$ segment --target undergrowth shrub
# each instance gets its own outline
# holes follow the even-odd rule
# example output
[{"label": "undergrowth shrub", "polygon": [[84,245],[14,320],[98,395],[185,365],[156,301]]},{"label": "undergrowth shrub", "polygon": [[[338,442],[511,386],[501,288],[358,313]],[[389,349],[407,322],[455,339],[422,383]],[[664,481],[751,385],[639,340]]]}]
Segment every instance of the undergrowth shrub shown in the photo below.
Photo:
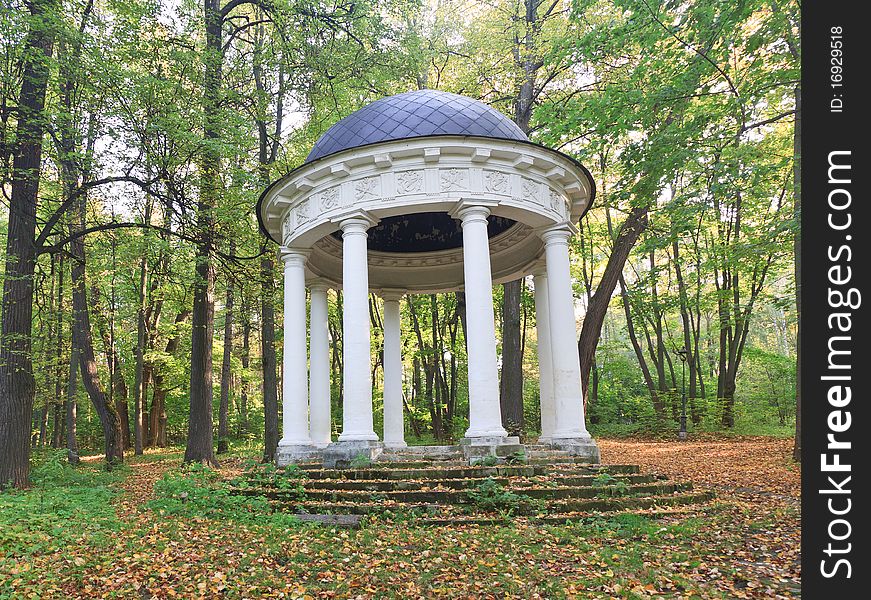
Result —
[{"label": "undergrowth shrub", "polygon": [[33,554],[54,552],[77,540],[84,540],[97,548],[111,545],[113,533],[119,529],[120,523],[111,501],[117,495],[114,486],[128,471],[125,467],[117,467],[111,472],[90,465],[70,466],[67,461],[66,451],[53,449],[33,453],[31,473],[32,488],[27,490],[6,490],[0,494],[0,547],[6,557],[25,557]]},{"label": "undergrowth shrub", "polygon": [[511,491],[492,478],[488,477],[465,492],[467,501],[476,507],[487,512],[501,512],[514,513],[523,506],[529,504],[531,499],[524,495],[518,494]]},{"label": "undergrowth shrub", "polygon": [[154,485],[155,498],[148,503],[149,507],[157,513],[190,517],[203,517],[213,519],[227,519],[239,522],[257,524],[268,524],[283,527],[298,526],[299,520],[293,515],[275,511],[265,496],[241,494],[234,490],[231,482],[222,479],[217,471],[197,463],[194,463],[168,473]]},{"label": "undergrowth shrub", "polygon": [[603,496],[622,496],[628,493],[629,489],[625,481],[617,478],[604,470],[595,476],[592,481],[593,487],[600,489],[596,495]]}]

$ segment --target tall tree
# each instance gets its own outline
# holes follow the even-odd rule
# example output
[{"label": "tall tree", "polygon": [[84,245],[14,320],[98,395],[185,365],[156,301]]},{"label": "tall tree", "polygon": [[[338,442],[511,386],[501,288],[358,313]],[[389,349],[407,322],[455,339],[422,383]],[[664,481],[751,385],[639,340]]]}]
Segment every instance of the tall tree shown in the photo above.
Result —
[{"label": "tall tree", "polygon": [[[265,236],[259,244],[261,256],[259,264],[261,334],[260,339],[263,403],[264,409],[264,435],[263,462],[270,462],[274,460],[279,439],[278,416],[278,391],[277,364],[275,344],[275,253]],[[279,151],[284,111],[285,83],[283,65],[279,66],[277,77],[277,94],[273,100],[267,89],[264,70],[265,27],[261,25],[256,31],[254,44],[252,69],[255,83],[255,121],[258,145],[257,164],[258,181],[261,186],[268,186],[270,179],[270,169],[275,162]],[[270,122],[274,123],[274,128],[270,132]]]},{"label": "tall tree", "polygon": [[33,278],[36,253],[34,242],[43,142],[46,120],[43,112],[51,68],[51,60],[56,30],[57,0],[33,0],[28,6],[30,12],[29,29],[23,43],[21,71],[21,85],[17,108],[16,146],[14,152],[2,303],[2,329],[0,333],[0,488],[8,486],[25,487],[29,484],[30,424],[34,400],[31,330],[33,311]]},{"label": "tall tree", "polygon": [[192,334],[190,380],[190,406],[187,443],[184,458],[184,462],[197,462],[217,466],[213,445],[212,408],[213,385],[212,354],[214,323],[214,295],[215,273],[213,258],[215,239],[215,212],[221,194],[221,155],[218,148],[221,138],[221,91],[223,52],[222,34],[223,18],[219,0],[203,0],[203,13],[205,28],[205,47],[201,56],[204,73],[202,100],[204,144],[200,154],[199,198],[197,202],[197,237],[193,289]]},{"label": "tall tree", "polygon": [[83,385],[89,396],[100,421],[103,430],[106,464],[108,468],[124,460],[123,438],[121,431],[121,420],[114,404],[110,402],[100,382],[95,355],[91,330],[88,300],[86,290],[86,264],[84,238],[86,207],[86,195],[79,194],[74,211],[70,220],[70,231],[72,240],[70,244],[71,266],[71,291],[73,311],[73,341],[78,356]]},{"label": "tall tree", "polygon": [[[146,428],[145,412],[146,392],[145,353],[146,337],[147,285],[149,273],[148,249],[148,236],[146,236],[139,267],[139,279],[137,289],[138,304],[137,309],[137,332],[135,352],[134,401],[134,451],[135,455],[141,455],[145,444]],[[143,219],[143,224],[147,226],[151,225],[151,216],[153,201],[149,196],[146,201]]]},{"label": "tall tree", "polygon": [[[232,372],[233,310],[234,299],[232,282],[228,281],[226,289],[225,311],[222,364],[220,386],[219,413],[218,440],[218,453],[226,453],[229,448],[229,404]],[[233,253],[231,244],[231,254]]]}]

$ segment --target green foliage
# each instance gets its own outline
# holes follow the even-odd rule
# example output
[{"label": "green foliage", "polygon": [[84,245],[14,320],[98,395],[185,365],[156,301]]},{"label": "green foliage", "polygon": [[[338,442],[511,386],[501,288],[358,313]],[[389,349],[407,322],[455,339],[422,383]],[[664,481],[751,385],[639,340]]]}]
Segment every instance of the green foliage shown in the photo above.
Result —
[{"label": "green foliage", "polygon": [[505,462],[509,464],[524,464],[528,461],[528,457],[524,451],[517,451],[505,457]]},{"label": "green foliage", "polygon": [[[67,463],[65,451],[51,450],[36,454],[33,458],[32,474],[33,488],[25,491],[6,491],[0,494],[0,573],[4,570],[4,564],[27,563],[30,556],[63,552],[71,544],[86,544],[98,552],[108,551],[115,547],[115,537],[122,526],[112,503],[118,494],[114,486],[128,471],[123,468],[108,472],[98,467],[83,465],[74,468]],[[18,576],[21,581],[44,582],[54,579],[54,574],[22,569]],[[12,578],[0,577],[0,597],[7,597],[13,584]],[[77,563],[69,568],[77,569]]]},{"label": "green foliage", "polygon": [[283,499],[304,501],[306,498],[304,486],[308,478],[306,472],[297,465],[291,464],[279,469],[274,463],[263,463],[249,459],[244,465],[243,475],[233,479],[230,483],[235,490],[260,489],[274,489],[282,492]]},{"label": "green foliage", "polygon": [[368,456],[363,453],[359,453],[354,456],[350,462],[350,467],[357,469],[362,469],[372,466],[372,461]]},{"label": "green foliage", "polygon": [[[214,217],[215,251],[254,259],[219,261],[214,296],[222,300],[231,286],[235,295],[229,431],[231,446],[259,444],[263,415],[258,311],[262,302],[279,303],[278,293],[264,299],[258,269],[262,236],[250,211],[267,182],[299,165],[318,136],[341,117],[382,96],[428,86],[478,97],[520,121],[518,95],[528,82],[535,92],[530,118],[532,140],[562,150],[588,165],[596,182],[597,197],[571,244],[576,299],[595,292],[624,215],[633,207],[648,206],[649,225],[623,268],[633,323],[666,411],[657,415],[629,337],[619,297],[610,305],[597,351],[598,385],[588,399],[591,430],[598,433],[671,435],[676,428],[672,409],[680,384],[679,364],[655,366],[656,344],[683,346],[685,309],[700,350],[700,375],[691,430],[721,429],[725,408],[734,411],[734,432],[787,432],[794,421],[794,341],[796,320],[790,248],[798,227],[791,180],[794,94],[801,67],[796,2],[652,4],[638,0],[577,0],[557,7],[539,3],[531,22],[519,4],[500,1],[477,6],[471,19],[460,2],[355,2],[324,17],[278,1],[260,27],[225,37],[221,84],[212,115],[204,112],[202,12],[190,3],[96,3],[84,21],[81,2],[50,4],[59,38],[52,56],[45,119],[59,130],[71,126],[75,166],[93,180],[124,172],[153,183],[147,191],[131,183],[96,187],[88,194],[87,227],[125,219],[142,226],[149,207],[153,229],[130,227],[92,232],[87,239],[87,272],[98,374],[108,391],[107,343],[117,351],[132,416],[139,266],[147,258],[148,367],[161,378],[166,397],[168,443],[183,444],[188,431],[191,319],[175,319],[190,309],[202,154],[215,155],[221,167]],[[460,439],[468,426],[466,347],[457,293],[409,296],[401,305],[408,430],[435,444]],[[41,282],[33,323],[37,409],[51,412],[68,368],[69,297],[59,306],[50,299],[62,282],[68,288],[68,262],[61,268],[42,252],[36,270]],[[527,281],[522,300],[524,330],[524,439],[540,431],[534,300]],[[7,106],[17,107],[24,36],[31,23],[27,11],[6,10],[0,19],[8,59],[0,68],[0,91]],[[63,200],[57,161],[70,156],[49,136],[44,144],[38,219],[45,224]],[[86,395],[79,388],[79,442],[82,449],[100,450],[103,431]],[[720,330],[728,327],[734,341],[745,322],[750,330],[740,364],[719,367]],[[333,361],[332,410],[334,430],[342,421],[340,358]],[[329,320],[337,351],[341,350],[340,293],[330,292]],[[726,372],[737,374],[734,408],[715,397]],[[64,74],[72,75],[75,92],[69,107],[60,98]],[[374,301],[372,341],[376,354],[384,341]],[[276,130],[279,105],[302,120]],[[379,367],[375,364],[375,429],[381,426]],[[214,342],[221,341],[226,310],[218,303]],[[3,127],[2,148],[15,148],[15,127]],[[248,367],[242,367],[242,324],[248,325]],[[217,122],[217,138],[202,138],[207,116]],[[67,237],[60,218],[46,243]],[[216,342],[212,361],[220,365],[222,348]],[[243,18],[246,8],[237,7],[228,18]],[[685,289],[678,289],[676,267],[680,267]]]},{"label": "green foliage", "polygon": [[606,471],[600,471],[593,479],[593,486],[600,489],[597,495],[604,496],[622,496],[627,494],[629,490],[626,482],[614,476]]},{"label": "green foliage", "polygon": [[148,507],[162,515],[170,515],[189,518],[195,517],[255,524],[267,524],[279,527],[291,527],[299,524],[299,520],[292,515],[279,512],[274,512],[268,500],[263,496],[242,494],[233,489],[230,482],[224,481],[216,470],[193,462],[177,471],[170,471],[154,485],[155,498],[148,502]]},{"label": "green foliage", "polygon": [[501,512],[512,513],[517,511],[523,504],[529,500],[526,496],[512,492],[492,478],[487,478],[465,492],[466,500],[477,508],[489,512]]},{"label": "green foliage", "polygon": [[496,456],[492,455],[486,455],[474,464],[486,467],[491,467],[495,466],[499,464],[499,460]]}]

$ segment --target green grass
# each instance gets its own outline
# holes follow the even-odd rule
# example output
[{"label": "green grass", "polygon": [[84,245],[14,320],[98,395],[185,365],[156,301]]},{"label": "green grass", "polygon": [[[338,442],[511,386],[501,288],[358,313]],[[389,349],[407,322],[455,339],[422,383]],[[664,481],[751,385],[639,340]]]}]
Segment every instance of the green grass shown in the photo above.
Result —
[{"label": "green grass", "polygon": [[160,516],[169,515],[191,518],[204,518],[258,525],[274,526],[282,529],[299,525],[299,520],[292,515],[274,511],[266,498],[259,495],[243,495],[234,492],[232,488],[244,487],[251,483],[250,474],[255,473],[259,482],[279,480],[285,485],[281,489],[286,492],[303,489],[298,480],[280,475],[282,471],[270,465],[250,467],[247,475],[230,482],[223,479],[218,471],[197,463],[193,463],[167,473],[154,485],[155,497],[145,505]]},{"label": "green grass", "polygon": [[[115,536],[121,528],[121,523],[111,503],[117,494],[116,485],[130,470],[122,466],[108,472],[97,466],[84,465],[74,468],[67,463],[65,451],[50,450],[34,455],[31,479],[34,487],[25,491],[8,490],[0,494],[0,573],[9,572],[13,577],[0,577],[0,597],[6,597],[14,587],[20,584],[46,582],[55,574],[35,572],[27,568],[28,561],[34,556],[62,552],[70,544],[83,544],[98,551],[111,547]],[[74,558],[71,569],[81,566]]]},{"label": "green grass", "polygon": [[[594,438],[604,437],[611,438],[639,438],[672,440],[677,437],[680,425],[668,420],[662,425],[655,427],[645,423],[623,424],[617,424],[613,423],[590,425],[589,429]],[[751,423],[738,421],[732,429],[724,429],[713,426],[694,426],[688,423],[688,432],[691,437],[695,435],[715,434],[725,436],[755,436],[785,438],[793,437],[795,432],[794,424],[782,426],[771,423]]]}]

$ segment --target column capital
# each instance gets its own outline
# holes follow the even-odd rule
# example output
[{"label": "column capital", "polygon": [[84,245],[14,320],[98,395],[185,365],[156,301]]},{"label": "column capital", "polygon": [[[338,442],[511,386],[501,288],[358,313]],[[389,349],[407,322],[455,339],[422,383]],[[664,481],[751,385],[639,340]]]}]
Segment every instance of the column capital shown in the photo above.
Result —
[{"label": "column capital", "polygon": [[378,223],[379,220],[366,211],[360,210],[355,210],[337,216],[331,219],[331,222],[338,224],[344,234],[351,234],[360,233],[365,234],[367,230]]},{"label": "column capital", "polygon": [[332,287],[324,280],[319,278],[315,278],[310,280],[308,284],[308,288],[312,291],[327,291]]},{"label": "column capital", "polygon": [[304,266],[311,252],[310,249],[295,248],[282,246],[280,248],[280,258],[286,265],[291,264],[299,264]]},{"label": "column capital", "polygon": [[461,199],[448,213],[451,217],[461,220],[463,224],[470,221],[481,220],[485,220],[491,213],[490,208],[499,204],[497,202],[478,199]]},{"label": "column capital", "polygon": [[402,297],[406,295],[407,291],[403,289],[393,288],[382,288],[376,292],[385,302],[390,301],[400,301]]},{"label": "column capital", "polygon": [[566,244],[569,238],[577,232],[576,228],[571,223],[562,223],[537,229],[535,230],[544,242],[546,246],[552,244]]}]

